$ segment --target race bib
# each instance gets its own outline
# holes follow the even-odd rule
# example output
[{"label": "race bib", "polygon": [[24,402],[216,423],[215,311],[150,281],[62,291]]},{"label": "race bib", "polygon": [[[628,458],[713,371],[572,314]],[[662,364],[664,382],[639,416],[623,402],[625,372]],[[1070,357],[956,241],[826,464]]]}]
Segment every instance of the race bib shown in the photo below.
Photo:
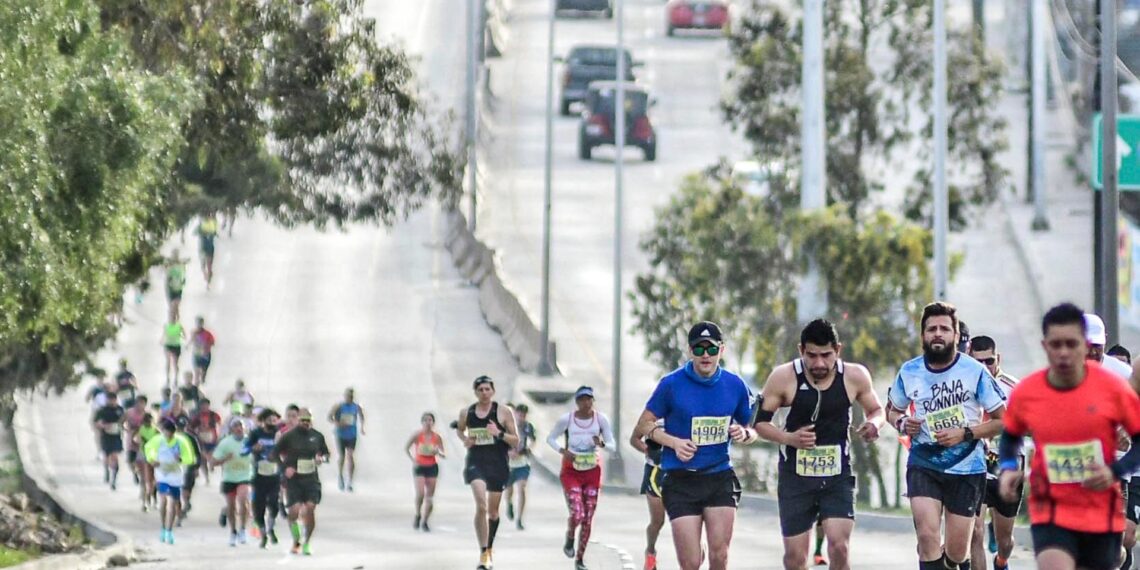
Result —
[{"label": "race bib", "polygon": [[805,477],[829,477],[841,475],[842,469],[840,445],[827,445],[808,449],[797,449],[795,466],[796,474]]},{"label": "race bib", "polygon": [[163,463],[159,465],[160,471],[165,474],[171,475],[172,474],[178,473],[181,468],[181,463]]},{"label": "race bib", "polygon": [[474,440],[475,445],[490,445],[494,443],[495,439],[487,428],[467,428],[468,436]]},{"label": "race bib", "polygon": [[339,419],[339,425],[342,427],[353,427],[356,423],[356,414],[342,414]]},{"label": "race bib", "polygon": [[693,417],[691,424],[691,440],[696,446],[701,446],[721,444],[728,441],[728,429],[730,418],[728,415],[721,417]]},{"label": "race bib", "polygon": [[263,476],[272,476],[276,475],[278,471],[277,466],[275,463],[268,461],[259,461],[257,465],[257,474]]},{"label": "race bib", "polygon": [[418,454],[424,456],[434,456],[436,453],[436,446],[429,444],[421,444],[418,449]]},{"label": "race bib", "polygon": [[965,411],[962,405],[958,404],[950,407],[926,413],[925,419],[931,431],[935,432],[948,429],[965,427],[967,424]]},{"label": "race bib", "polygon": [[109,435],[119,435],[121,432],[121,425],[117,424],[110,424],[106,425],[105,429],[105,433]]},{"label": "race bib", "polygon": [[1070,444],[1048,444],[1043,447],[1047,477],[1051,484],[1066,484],[1081,483],[1091,475],[1093,467],[1104,463],[1103,458],[1103,450],[1099,439],[1085,442]]},{"label": "race bib", "polygon": [[298,459],[297,462],[296,473],[304,475],[311,474],[316,472],[316,461],[312,459]]},{"label": "race bib", "polygon": [[199,433],[199,437],[202,442],[206,444],[211,444],[215,443],[216,435],[212,430],[207,430]]},{"label": "race bib", "polygon": [[590,453],[575,454],[572,465],[575,470],[582,471],[586,471],[596,468],[598,463],[596,452],[588,452]]},{"label": "race bib", "polygon": [[528,465],[528,458],[524,455],[520,454],[509,458],[508,464],[511,469],[514,469],[524,467]]}]

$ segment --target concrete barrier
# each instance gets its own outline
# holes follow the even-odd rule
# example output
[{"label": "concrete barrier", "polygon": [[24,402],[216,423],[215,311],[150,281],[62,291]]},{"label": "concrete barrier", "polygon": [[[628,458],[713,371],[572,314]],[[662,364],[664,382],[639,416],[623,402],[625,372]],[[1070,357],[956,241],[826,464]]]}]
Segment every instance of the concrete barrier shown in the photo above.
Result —
[{"label": "concrete barrier", "polygon": [[23,488],[32,501],[67,525],[79,525],[87,538],[99,546],[95,549],[87,552],[49,556],[14,567],[23,570],[50,570],[61,569],[74,570],[97,569],[106,567],[109,558],[118,555],[131,559],[135,558],[133,540],[125,533],[117,531],[101,521],[92,520],[79,514],[77,510],[63,494],[50,470],[49,464],[43,454],[45,448],[43,427],[38,419],[34,394],[24,394],[17,397],[17,408],[12,421],[12,428],[23,472]]}]

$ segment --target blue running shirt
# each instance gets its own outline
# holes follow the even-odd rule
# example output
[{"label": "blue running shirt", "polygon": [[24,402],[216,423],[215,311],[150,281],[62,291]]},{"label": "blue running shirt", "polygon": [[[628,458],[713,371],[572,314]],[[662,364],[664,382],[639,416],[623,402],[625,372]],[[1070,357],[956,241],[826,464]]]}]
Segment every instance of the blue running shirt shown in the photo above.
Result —
[{"label": "blue running shirt", "polygon": [[691,461],[681,462],[672,448],[664,447],[661,467],[665,470],[684,470],[714,473],[730,469],[728,425],[735,423],[747,427],[752,415],[750,391],[740,377],[721,368],[709,379],[700,378],[690,362],[661,379],[646,405],[646,409],[658,418],[664,419],[664,431],[672,436],[693,441],[699,447]]},{"label": "blue running shirt", "polygon": [[890,405],[899,410],[906,410],[913,402],[915,418],[925,420],[921,430],[913,439],[907,464],[955,475],[984,473],[986,469],[984,445],[979,441],[963,442],[951,447],[945,447],[935,442],[933,433],[942,429],[975,425],[982,421],[982,411],[991,412],[1004,406],[1006,397],[984,365],[969,356],[959,353],[951,366],[939,372],[932,371],[921,356],[904,363],[888,394]]}]

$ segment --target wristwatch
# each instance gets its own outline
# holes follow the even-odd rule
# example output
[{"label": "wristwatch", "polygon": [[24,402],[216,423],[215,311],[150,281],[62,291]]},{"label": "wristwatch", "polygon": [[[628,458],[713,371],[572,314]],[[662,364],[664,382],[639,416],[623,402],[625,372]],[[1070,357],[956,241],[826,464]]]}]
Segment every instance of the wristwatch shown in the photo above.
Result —
[{"label": "wristwatch", "polygon": [[964,427],[964,441],[969,442],[975,440],[975,435],[970,427]]}]

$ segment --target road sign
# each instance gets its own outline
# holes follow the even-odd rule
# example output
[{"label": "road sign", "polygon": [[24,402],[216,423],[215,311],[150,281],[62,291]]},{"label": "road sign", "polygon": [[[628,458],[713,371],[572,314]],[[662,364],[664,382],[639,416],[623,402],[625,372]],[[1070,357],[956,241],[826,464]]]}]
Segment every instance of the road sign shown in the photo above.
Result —
[{"label": "road sign", "polygon": [[[1117,115],[1117,151],[1118,185],[1119,190],[1140,190],[1140,115]],[[1093,138],[1093,170],[1092,175],[1094,189],[1101,190],[1103,186],[1102,177],[1102,117],[1099,113],[1094,115],[1092,132]]]}]

